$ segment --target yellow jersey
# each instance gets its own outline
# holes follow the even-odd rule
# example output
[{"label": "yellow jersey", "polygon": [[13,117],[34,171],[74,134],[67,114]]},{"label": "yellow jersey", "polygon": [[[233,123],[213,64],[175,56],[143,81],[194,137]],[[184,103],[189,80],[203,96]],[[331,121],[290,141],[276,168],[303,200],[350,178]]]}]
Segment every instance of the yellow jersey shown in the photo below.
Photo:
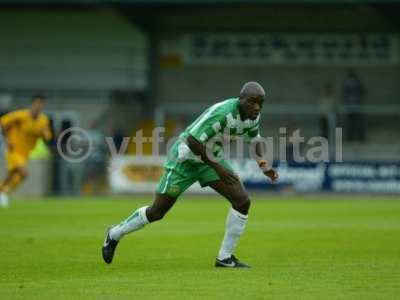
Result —
[{"label": "yellow jersey", "polygon": [[3,115],[0,119],[0,124],[5,131],[7,143],[12,146],[12,149],[22,155],[28,156],[30,152],[35,146],[38,139],[43,138],[46,140],[50,140],[52,136],[49,124],[49,120],[47,116],[42,113],[35,119],[27,108],[23,110],[17,110]]}]

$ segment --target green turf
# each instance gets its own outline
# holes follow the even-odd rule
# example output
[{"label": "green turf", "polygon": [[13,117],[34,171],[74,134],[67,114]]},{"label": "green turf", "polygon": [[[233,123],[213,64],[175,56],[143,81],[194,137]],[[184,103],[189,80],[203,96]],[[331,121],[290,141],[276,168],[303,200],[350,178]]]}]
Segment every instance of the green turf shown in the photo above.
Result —
[{"label": "green turf", "polygon": [[222,237],[228,204],[218,198],[199,199],[185,196],[163,220],[129,236],[120,244],[113,265],[106,265],[102,262],[100,251],[105,229],[109,224],[116,223],[137,207],[147,203],[144,196],[134,202],[125,198],[95,198],[75,200],[49,199],[45,201],[15,201],[8,210],[0,210],[0,299],[185,299],[400,299],[400,203],[399,199],[372,198],[368,199],[302,197],[282,198],[265,197],[271,201],[263,201],[262,197],[255,198],[245,235],[241,239],[237,254],[243,260],[254,267],[249,270],[214,269],[213,264]]}]

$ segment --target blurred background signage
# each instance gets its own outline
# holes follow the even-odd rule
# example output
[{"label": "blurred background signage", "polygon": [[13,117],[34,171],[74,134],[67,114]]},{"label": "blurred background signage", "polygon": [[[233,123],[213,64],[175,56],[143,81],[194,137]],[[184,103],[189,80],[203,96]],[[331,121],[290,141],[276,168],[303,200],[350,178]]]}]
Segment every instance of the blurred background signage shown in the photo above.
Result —
[{"label": "blurred background signage", "polygon": [[305,64],[310,65],[331,64],[335,65],[340,64],[397,64],[399,60],[398,36],[390,34],[361,33],[345,34],[321,34],[315,33],[293,34],[286,33],[264,34],[208,34],[191,34],[183,35],[174,40],[165,41],[163,55],[177,55],[185,64],[277,64]]}]

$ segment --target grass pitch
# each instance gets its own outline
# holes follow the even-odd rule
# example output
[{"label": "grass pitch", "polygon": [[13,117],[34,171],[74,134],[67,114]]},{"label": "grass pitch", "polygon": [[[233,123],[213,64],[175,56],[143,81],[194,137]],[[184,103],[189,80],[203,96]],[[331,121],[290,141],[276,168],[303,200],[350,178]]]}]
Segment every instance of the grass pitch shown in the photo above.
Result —
[{"label": "grass pitch", "polygon": [[378,197],[366,199],[360,198],[308,197],[254,197],[248,226],[235,254],[254,268],[248,270],[214,269],[213,262],[223,236],[228,203],[218,197],[202,198],[183,196],[165,219],[127,237],[119,244],[113,265],[104,265],[100,252],[106,227],[126,217],[137,207],[148,203],[151,197],[137,197],[134,201],[124,198],[47,199],[43,201],[15,201],[9,209],[0,211],[0,299],[167,299],[375,299],[400,299],[400,203],[399,199]]}]

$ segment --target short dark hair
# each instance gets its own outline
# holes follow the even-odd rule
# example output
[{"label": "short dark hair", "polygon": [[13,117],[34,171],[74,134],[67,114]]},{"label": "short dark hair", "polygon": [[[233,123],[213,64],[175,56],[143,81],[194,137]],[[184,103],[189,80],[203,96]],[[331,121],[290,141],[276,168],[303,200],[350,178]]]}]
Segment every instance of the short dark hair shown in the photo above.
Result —
[{"label": "short dark hair", "polygon": [[32,103],[38,100],[44,101],[46,98],[43,94],[34,94],[31,99],[31,101]]}]

